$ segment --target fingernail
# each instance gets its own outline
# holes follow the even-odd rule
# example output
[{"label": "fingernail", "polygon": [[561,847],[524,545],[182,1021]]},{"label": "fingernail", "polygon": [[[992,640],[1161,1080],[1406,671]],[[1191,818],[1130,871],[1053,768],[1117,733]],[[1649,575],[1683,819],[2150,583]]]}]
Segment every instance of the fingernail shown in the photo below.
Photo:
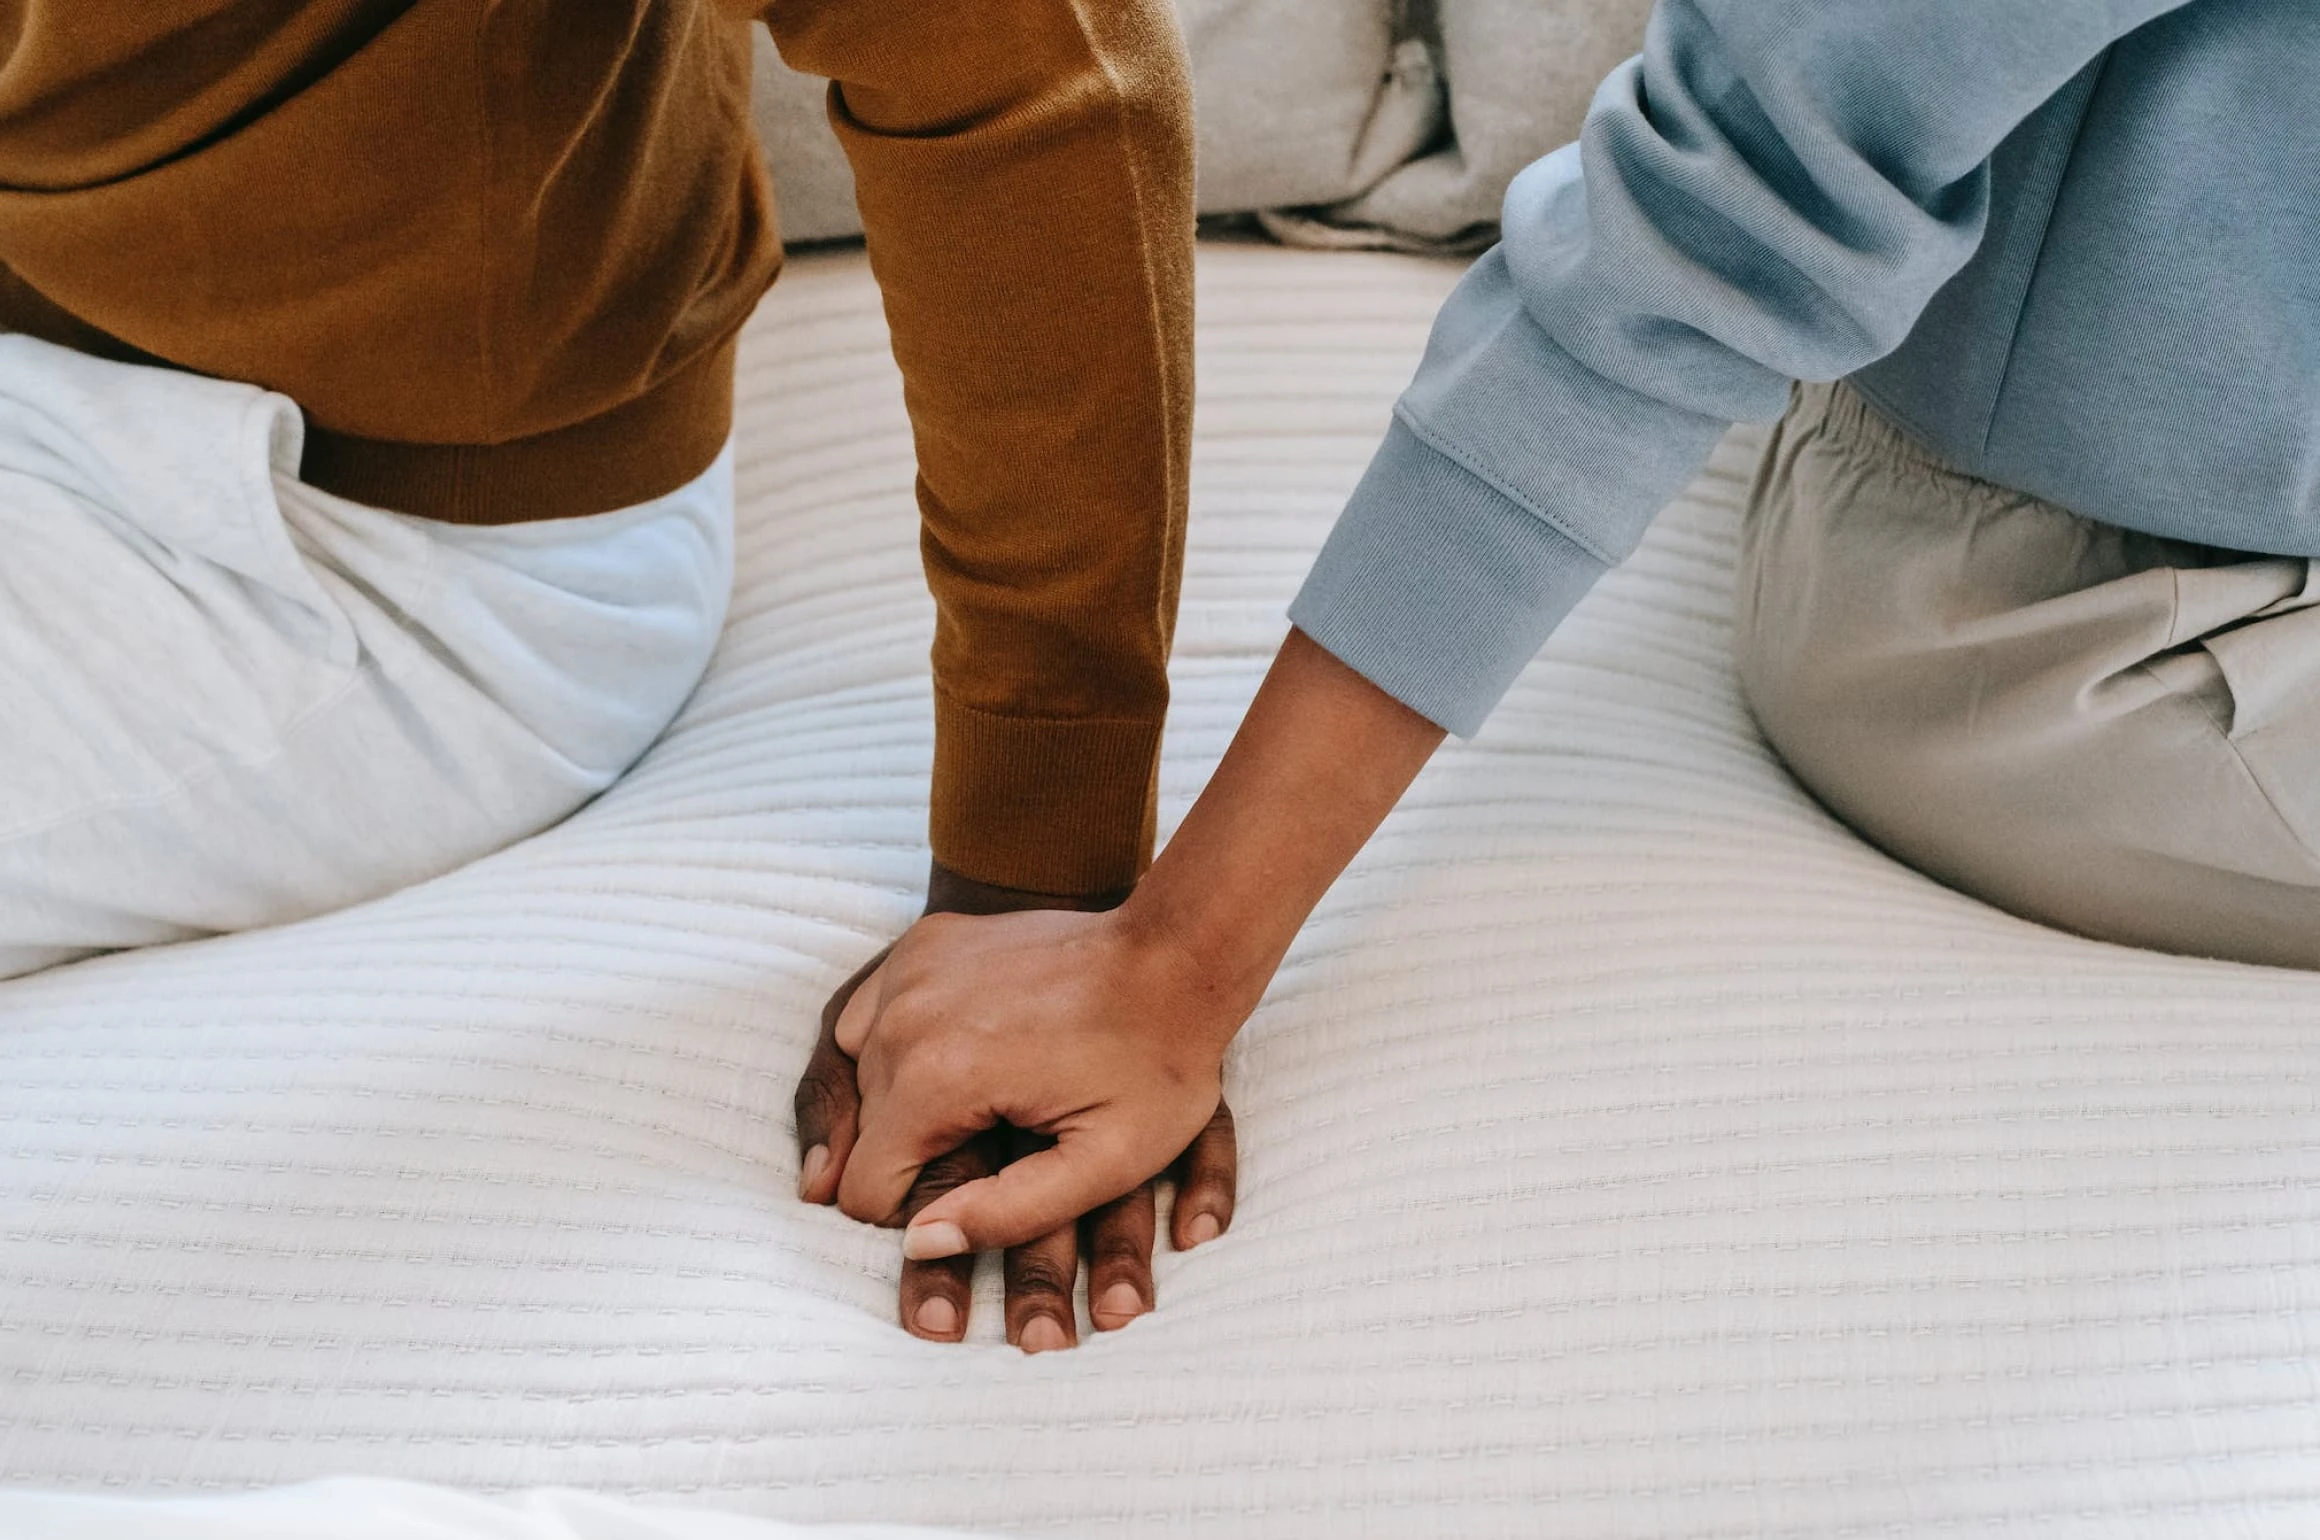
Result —
[{"label": "fingernail", "polygon": [[811,1189],[828,1166],[830,1155],[827,1146],[818,1144],[809,1149],[804,1156],[798,1185],[801,1198]]},{"label": "fingernail", "polygon": [[1222,1225],[1213,1213],[1203,1212],[1194,1216],[1187,1228],[1188,1239],[1192,1245],[1204,1244],[1217,1238],[1222,1232]]},{"label": "fingernail", "polygon": [[958,1255],[968,1250],[966,1238],[958,1225],[947,1221],[936,1221],[931,1223],[914,1224],[905,1230],[903,1238],[903,1253],[906,1259],[917,1261],[936,1260]]},{"label": "fingernail", "polygon": [[935,1297],[922,1302],[915,1314],[915,1323],[920,1331],[932,1336],[946,1337],[955,1335],[959,1328],[958,1310],[947,1298]]},{"label": "fingernail", "polygon": [[1060,1324],[1051,1316],[1041,1315],[1032,1318],[1022,1329],[1018,1345],[1025,1353],[1037,1353],[1063,1349],[1069,1346],[1069,1340]]},{"label": "fingernail", "polygon": [[1142,1295],[1132,1282],[1120,1281],[1109,1287],[1091,1312],[1108,1320],[1124,1322],[1143,1313],[1146,1307]]}]

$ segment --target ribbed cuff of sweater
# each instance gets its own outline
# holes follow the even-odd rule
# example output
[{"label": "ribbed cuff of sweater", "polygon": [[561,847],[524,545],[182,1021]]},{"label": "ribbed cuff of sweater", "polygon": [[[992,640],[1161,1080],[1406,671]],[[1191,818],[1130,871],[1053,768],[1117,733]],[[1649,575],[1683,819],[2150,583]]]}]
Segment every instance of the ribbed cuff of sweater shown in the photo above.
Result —
[{"label": "ribbed cuff of sweater", "polygon": [[1157,767],[1162,724],[1132,720],[1019,718],[984,712],[951,699],[938,689],[930,835],[934,858],[977,882],[1053,895],[1080,895],[1114,891],[1134,883],[1149,863],[1154,839]]},{"label": "ribbed cuff of sweater", "polygon": [[1429,445],[1397,417],[1290,608],[1290,620],[1323,648],[1400,701],[1454,734],[1471,736],[1567,612],[1606,570],[1606,564],[1461,464]]}]

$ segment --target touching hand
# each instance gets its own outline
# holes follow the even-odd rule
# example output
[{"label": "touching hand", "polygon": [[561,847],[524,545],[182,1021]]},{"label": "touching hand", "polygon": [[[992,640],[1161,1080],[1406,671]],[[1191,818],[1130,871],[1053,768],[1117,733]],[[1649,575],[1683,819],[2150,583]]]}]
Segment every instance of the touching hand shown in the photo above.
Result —
[{"label": "touching hand", "polygon": [[[927,914],[861,982],[826,1032],[836,1058],[854,1058],[860,1098],[813,1180],[855,1218],[908,1224],[901,1254],[923,1263],[1048,1234],[1149,1179],[1196,1135],[1218,1106],[1218,1065],[1313,907],[1443,740],[1443,731],[1293,630],[1208,785],[1128,902],[1105,914]],[[928,1164],[1000,1124],[1056,1140],[989,1176],[974,1176],[922,1204],[911,1198]]]},{"label": "touching hand", "polygon": [[[1125,1197],[1202,1138],[1231,1140],[1217,1091],[1223,1049],[1259,1000],[1300,925],[1441,743],[1443,731],[1293,629],[1216,772],[1129,902],[1110,912],[930,913],[834,999],[798,1101],[805,1195],[877,1223],[906,1223],[905,1257],[927,1265],[1051,1237],[1092,1211]],[[1005,1125],[1054,1139],[1007,1165],[986,1132]],[[1181,1244],[1199,1237],[1187,1209],[1216,1188],[1190,1185],[1180,1199],[1172,1226]],[[947,1294],[963,1331],[964,1273],[952,1271]],[[1117,1228],[1095,1238],[1099,1268],[1121,1232]],[[1106,1284],[1097,1295],[1096,1323],[1108,1325]],[[940,1293],[921,1272],[922,1304]],[[1229,1197],[1219,1207],[1188,1210],[1229,1218]],[[1010,1300],[1010,1334],[1027,1343]]]},{"label": "touching hand", "polygon": [[[1073,1299],[1080,1257],[1088,1259],[1090,1316],[1098,1330],[1116,1330],[1156,1306],[1151,1263],[1158,1225],[1157,1183],[1147,1182],[1125,1196],[1006,1254],[1004,1270],[1006,1339],[1030,1352],[1074,1345],[1078,1337]],[[801,1166],[800,1195],[810,1202],[831,1203],[858,1128],[860,1103],[853,1062],[836,1046],[835,1025],[849,998],[889,955],[890,947],[866,963],[835,992],[823,1010],[821,1034],[797,1088],[795,1107]],[[1231,1223],[1236,1198],[1237,1156],[1231,1112],[1219,1101],[1212,1118],[1169,1170],[1177,1186],[1168,1224],[1173,1247],[1185,1251],[1222,1233]],[[904,1262],[900,1287],[900,1320],[907,1330],[930,1341],[958,1341],[967,1332],[974,1258],[970,1253],[944,1259]],[[1012,1130],[994,1129],[924,1166],[898,1218],[906,1220],[955,1187],[988,1176],[1041,1142]],[[988,913],[1065,901],[969,883],[937,866],[930,884],[929,911]]]},{"label": "touching hand", "polygon": [[[922,1261],[1026,1243],[1126,1194],[1170,1165],[1209,1125],[1219,1106],[1222,1050],[1255,1003],[1253,995],[1219,989],[1169,937],[1138,924],[1132,904],[1108,913],[1029,912],[989,916],[929,915],[912,928],[847,1001],[835,1024],[836,1047],[853,1061],[861,1096],[857,1130],[843,1158],[838,1203],[855,1218],[884,1223],[909,1219],[904,1255]],[[926,1165],[1000,1124],[1055,1141],[905,1213]]]}]

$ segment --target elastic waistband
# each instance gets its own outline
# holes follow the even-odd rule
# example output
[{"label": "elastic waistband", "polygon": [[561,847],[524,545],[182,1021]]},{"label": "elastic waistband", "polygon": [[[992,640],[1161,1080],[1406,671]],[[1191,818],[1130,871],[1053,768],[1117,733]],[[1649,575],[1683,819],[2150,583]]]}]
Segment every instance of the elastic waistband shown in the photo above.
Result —
[{"label": "elastic waistband", "polygon": [[498,524],[590,516],[646,503],[684,487],[713,465],[732,433],[736,339],[728,338],[640,397],[595,417],[548,433],[491,445],[429,445],[361,438],[308,424],[300,475],[309,485],[362,504],[454,523]]},{"label": "elastic waistband", "polygon": [[1951,475],[1970,477],[1912,436],[1849,380],[1799,383],[1794,390],[1789,415],[1801,421],[1817,418],[1824,429],[1840,440]]},{"label": "elastic waistband", "polygon": [[[310,485],[361,504],[455,523],[504,524],[595,515],[652,501],[690,484],[713,464],[731,434],[737,337],[727,337],[634,399],[587,420],[538,435],[487,445],[442,445],[383,440],[332,431],[307,419],[299,477]],[[118,339],[57,306],[0,262],[0,333],[16,331],[96,358],[174,370],[181,367]]]}]

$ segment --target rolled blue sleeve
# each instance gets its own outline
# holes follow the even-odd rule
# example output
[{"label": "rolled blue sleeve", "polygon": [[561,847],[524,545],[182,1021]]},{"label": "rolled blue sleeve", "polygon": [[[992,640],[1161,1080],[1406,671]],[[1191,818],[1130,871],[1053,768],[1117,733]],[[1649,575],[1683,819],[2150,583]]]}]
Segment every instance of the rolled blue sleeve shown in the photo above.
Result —
[{"label": "rolled blue sleeve", "polygon": [[1977,250],[1989,205],[1989,158],[2006,135],[2124,34],[2187,0],[1661,0],[1640,53],[1600,87],[1579,140],[1522,172],[1504,198],[1501,240],[1465,276],[1439,314],[1417,375],[1396,406],[1394,423],[1291,608],[1290,619],[1324,648],[1441,727],[1469,736],[1592,581],[1631,553],[1653,516],[1695,476],[1726,427],[1779,415],[1792,381],[1840,379],[1895,349],[1937,291]]}]

